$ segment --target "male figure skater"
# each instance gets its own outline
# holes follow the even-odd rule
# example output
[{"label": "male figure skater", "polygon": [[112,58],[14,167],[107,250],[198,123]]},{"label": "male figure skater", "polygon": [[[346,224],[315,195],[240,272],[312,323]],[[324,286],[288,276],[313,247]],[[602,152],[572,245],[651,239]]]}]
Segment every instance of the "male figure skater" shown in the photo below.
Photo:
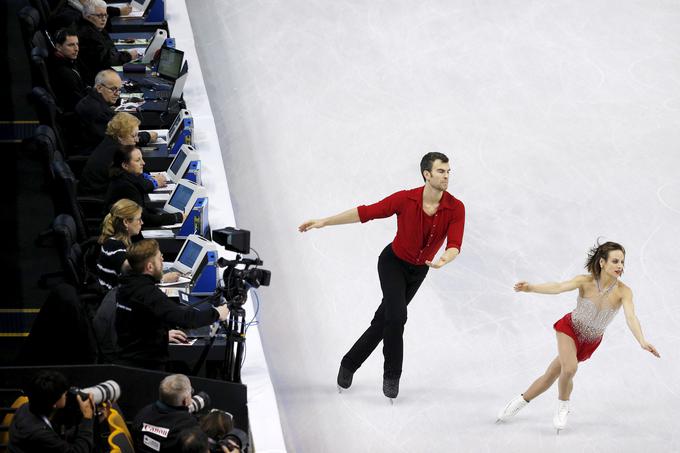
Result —
[{"label": "male figure skater", "polygon": [[[465,210],[463,203],[447,192],[450,170],[448,157],[441,153],[431,152],[422,157],[420,166],[425,185],[414,189],[399,191],[372,205],[362,205],[330,217],[307,221],[299,226],[299,232],[305,232],[314,228],[367,221],[397,215],[398,232],[392,243],[387,245],[379,257],[378,269],[383,298],[368,328],[342,359],[337,380],[340,391],[350,387],[354,373],[368,357],[382,340],[384,360],[383,394],[392,400],[398,396],[403,357],[403,332],[407,317],[407,306],[416,293],[430,268],[437,269],[454,260],[459,255],[464,229]],[[434,262],[435,255],[446,238],[446,251]]]}]

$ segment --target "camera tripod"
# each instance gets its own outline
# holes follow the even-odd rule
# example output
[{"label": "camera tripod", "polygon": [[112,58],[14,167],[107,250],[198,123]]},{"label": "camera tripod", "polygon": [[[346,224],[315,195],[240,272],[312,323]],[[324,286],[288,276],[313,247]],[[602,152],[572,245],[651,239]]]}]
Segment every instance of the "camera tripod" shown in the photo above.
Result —
[{"label": "camera tripod", "polygon": [[[221,379],[228,382],[241,383],[241,368],[245,347],[245,332],[246,324],[245,317],[246,313],[244,308],[240,305],[233,304],[229,304],[229,315],[228,319],[219,323],[225,332],[225,354],[222,362],[217,369]],[[193,369],[192,374],[197,376],[206,360],[210,350],[214,344],[217,335],[211,335],[210,341],[206,344]]]},{"label": "camera tripod", "polygon": [[245,347],[245,333],[246,325],[245,316],[246,312],[242,305],[237,305],[229,304],[229,318],[221,323],[226,333],[225,355],[224,360],[219,369],[222,379],[228,382],[241,383],[241,369]]}]

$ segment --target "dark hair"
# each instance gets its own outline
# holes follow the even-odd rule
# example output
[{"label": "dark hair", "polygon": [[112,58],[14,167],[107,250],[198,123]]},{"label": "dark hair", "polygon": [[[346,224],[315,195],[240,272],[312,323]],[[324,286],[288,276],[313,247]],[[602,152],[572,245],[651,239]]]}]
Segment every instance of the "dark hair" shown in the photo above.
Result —
[{"label": "dark hair", "polygon": [[233,416],[229,413],[221,410],[213,409],[210,413],[206,415],[201,419],[200,424],[201,429],[211,438],[216,441],[223,437],[228,433],[234,429]]},{"label": "dark hair", "polygon": [[431,172],[434,161],[439,160],[444,163],[448,163],[449,161],[448,157],[442,153],[436,152],[432,152],[425,154],[421,160],[420,165],[421,175],[426,182],[426,180],[423,174],[426,171]]},{"label": "dark hair", "polygon": [[54,405],[69,388],[68,381],[64,375],[56,371],[44,370],[36,374],[29,382],[25,390],[25,392],[29,399],[29,409],[35,414],[45,416],[50,414]]},{"label": "dark hair", "polygon": [[625,255],[625,250],[623,246],[614,242],[606,242],[602,244],[598,244],[589,250],[588,256],[585,265],[585,267],[594,277],[599,278],[601,273],[600,259],[608,260],[609,254],[611,251],[620,250]]},{"label": "dark hair", "polygon": [[207,435],[198,427],[193,427],[184,430],[180,433],[179,440],[180,453],[209,453],[210,445]]},{"label": "dark hair", "polygon": [[155,256],[159,249],[158,242],[154,239],[145,239],[131,245],[127,252],[127,260],[132,270],[136,273],[141,274],[144,272],[144,268],[149,259]]},{"label": "dark hair", "polygon": [[121,145],[114,151],[110,172],[110,176],[116,176],[125,171],[122,166],[125,163],[129,163],[131,159],[131,154],[135,149],[139,149],[137,145]]},{"label": "dark hair", "polygon": [[57,31],[54,35],[53,41],[55,45],[58,44],[64,44],[68,36],[78,36],[77,31],[71,27],[62,28]]}]

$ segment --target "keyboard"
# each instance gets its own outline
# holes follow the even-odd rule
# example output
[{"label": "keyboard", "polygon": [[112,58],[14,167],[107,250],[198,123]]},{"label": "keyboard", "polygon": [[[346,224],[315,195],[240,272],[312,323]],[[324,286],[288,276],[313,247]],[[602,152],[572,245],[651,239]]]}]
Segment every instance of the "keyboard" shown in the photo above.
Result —
[{"label": "keyboard", "polygon": [[143,86],[145,85],[157,88],[165,88],[170,89],[170,84],[164,81],[160,81],[159,79],[150,77],[145,77],[139,82],[138,83]]}]

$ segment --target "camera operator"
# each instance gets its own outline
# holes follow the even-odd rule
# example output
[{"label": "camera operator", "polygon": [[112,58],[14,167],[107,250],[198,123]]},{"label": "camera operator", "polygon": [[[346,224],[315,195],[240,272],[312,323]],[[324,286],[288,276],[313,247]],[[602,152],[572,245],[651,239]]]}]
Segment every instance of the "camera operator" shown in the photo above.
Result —
[{"label": "camera operator", "polygon": [[136,452],[149,453],[158,451],[169,452],[180,452],[179,438],[182,431],[191,428],[198,427],[198,420],[188,411],[192,401],[192,387],[189,378],[182,374],[175,374],[165,377],[161,382],[159,388],[159,400],[141,409],[135,418],[132,427],[132,431]]},{"label": "camera operator", "polygon": [[[218,319],[223,320],[227,319],[229,312],[225,305],[204,310],[198,310],[175,303],[156,286],[163,276],[163,266],[162,255],[155,240],[146,239],[131,245],[127,252],[127,259],[131,269],[129,274],[121,278],[116,298],[116,328],[119,353],[115,362],[119,364],[150,369],[163,370],[168,359],[168,342],[170,329],[178,328],[195,328],[211,324]],[[179,338],[171,337],[176,341],[187,341],[183,336]]]},{"label": "camera operator", "polygon": [[94,406],[91,395],[85,401],[78,394],[76,398],[82,415],[82,419],[76,429],[75,437],[70,441],[65,440],[57,433],[52,425],[51,418],[55,410],[63,409],[66,404],[66,397],[69,386],[67,380],[63,374],[55,371],[40,371],[29,383],[25,392],[29,398],[29,402],[20,407],[15,414],[9,432],[10,438],[8,449],[9,453],[30,453],[39,452],[80,453],[91,452],[93,448],[93,428]]}]

